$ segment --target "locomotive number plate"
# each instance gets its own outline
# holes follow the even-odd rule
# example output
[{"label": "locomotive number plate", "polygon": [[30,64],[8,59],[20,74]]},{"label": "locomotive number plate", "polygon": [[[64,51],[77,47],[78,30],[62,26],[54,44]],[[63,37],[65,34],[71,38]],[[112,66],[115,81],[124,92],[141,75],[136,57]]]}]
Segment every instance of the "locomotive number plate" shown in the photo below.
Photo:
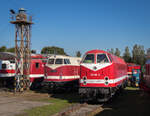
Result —
[{"label": "locomotive number plate", "polygon": [[96,74],[98,73],[94,74],[91,74],[91,76],[100,76],[100,74]]}]

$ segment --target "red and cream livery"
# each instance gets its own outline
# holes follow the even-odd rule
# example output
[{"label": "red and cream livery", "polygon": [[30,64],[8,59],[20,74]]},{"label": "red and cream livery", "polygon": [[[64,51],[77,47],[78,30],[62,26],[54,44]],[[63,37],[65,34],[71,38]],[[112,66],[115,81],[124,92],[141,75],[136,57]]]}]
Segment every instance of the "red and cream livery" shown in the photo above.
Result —
[{"label": "red and cream livery", "polygon": [[79,79],[80,73],[80,64],[81,58],[67,56],[61,55],[54,55],[50,57],[49,58],[45,66],[45,77],[44,82],[48,82],[51,85],[56,86],[72,83],[76,82],[77,84]]},{"label": "red and cream livery", "polygon": [[100,101],[105,101],[109,99],[112,95],[114,95],[118,88],[123,87],[125,86],[127,78],[127,65],[124,61],[124,60],[107,52],[100,50],[93,50],[86,52],[82,60],[81,65],[81,69],[80,67],[81,72],[80,77],[80,86],[79,93],[81,97],[82,100],[85,100],[96,99]]},{"label": "red and cream livery", "polygon": [[0,78],[3,77],[11,77],[15,76],[15,61],[13,60],[0,60]]},{"label": "red and cream livery", "polygon": [[[15,75],[15,68],[16,70],[15,63],[15,55],[13,53],[3,52],[4,53],[0,53],[0,79],[8,81],[10,80],[14,80],[12,79],[10,78],[13,78]],[[44,64],[42,60],[43,59],[44,59],[46,58],[41,56],[43,55],[36,54],[32,54],[31,57],[30,72],[30,76],[29,74],[30,80],[31,83],[36,82],[41,82],[44,78]]]}]

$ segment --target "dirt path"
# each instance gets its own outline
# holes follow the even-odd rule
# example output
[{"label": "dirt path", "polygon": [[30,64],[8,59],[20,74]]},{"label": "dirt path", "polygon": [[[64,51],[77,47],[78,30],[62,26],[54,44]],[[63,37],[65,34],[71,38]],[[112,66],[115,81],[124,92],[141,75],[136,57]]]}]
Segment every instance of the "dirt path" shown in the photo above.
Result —
[{"label": "dirt path", "polygon": [[[0,95],[0,116],[14,116],[23,112],[23,110],[27,109],[31,109],[31,108],[45,105],[49,105],[51,103],[47,103],[36,101],[34,101],[28,100],[22,96],[23,97],[19,96],[13,96],[12,94],[8,94],[4,93]],[[25,97],[27,97],[26,95]]]}]

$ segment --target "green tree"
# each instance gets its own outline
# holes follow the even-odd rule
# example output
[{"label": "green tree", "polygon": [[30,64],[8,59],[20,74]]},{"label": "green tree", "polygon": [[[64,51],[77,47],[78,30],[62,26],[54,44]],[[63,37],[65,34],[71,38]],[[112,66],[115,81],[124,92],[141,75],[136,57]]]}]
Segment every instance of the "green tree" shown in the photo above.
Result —
[{"label": "green tree", "polygon": [[135,44],[133,47],[132,54],[132,62],[133,62],[140,65],[144,65],[146,59],[145,54],[144,46],[139,45]]},{"label": "green tree", "polygon": [[138,49],[138,45],[136,43],[133,47],[132,54],[132,61],[133,63],[137,63],[137,58],[139,53],[137,52],[139,52]]},{"label": "green tree", "polygon": [[81,52],[79,51],[76,52],[76,57],[81,57]]},{"label": "green tree", "polygon": [[42,48],[41,53],[42,54],[56,54],[63,55],[67,55],[64,51],[64,50],[65,49],[54,46],[50,47],[52,46],[50,46]]},{"label": "green tree", "polygon": [[114,54],[114,49],[112,47],[111,49],[107,49],[107,53],[108,52],[112,54]]},{"label": "green tree", "polygon": [[2,46],[1,48],[0,46],[0,52],[6,52],[7,50],[6,46]]},{"label": "green tree", "polygon": [[124,60],[127,62],[131,62],[131,56],[128,46],[125,48],[125,51],[123,55]]},{"label": "green tree", "polygon": [[114,54],[115,55],[119,57],[120,57],[120,53],[121,53],[119,49],[117,47]]},{"label": "green tree", "polygon": [[8,48],[7,51],[8,52],[16,53],[15,52],[15,48],[13,46],[12,48]]}]

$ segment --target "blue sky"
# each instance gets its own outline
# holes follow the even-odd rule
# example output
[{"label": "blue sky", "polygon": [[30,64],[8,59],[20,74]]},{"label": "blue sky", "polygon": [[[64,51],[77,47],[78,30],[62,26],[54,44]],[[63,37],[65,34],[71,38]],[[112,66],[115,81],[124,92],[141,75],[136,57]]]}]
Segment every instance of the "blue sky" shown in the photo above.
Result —
[{"label": "blue sky", "polygon": [[70,55],[75,55],[75,52],[79,50],[82,54],[87,51],[93,49],[102,49],[104,50],[112,48],[119,48],[123,52],[126,45],[131,49],[134,44],[144,45],[145,49],[150,48],[150,0],[0,0],[0,12],[1,16],[0,23],[0,46],[4,45],[8,47],[14,47],[14,26],[9,23],[10,19],[10,15],[9,10],[13,9],[16,11],[22,7],[26,9],[28,14],[33,16],[33,22],[35,23],[32,27],[32,36],[31,40],[32,44],[32,49],[39,51],[45,46],[56,46],[64,48],[66,52]]}]

